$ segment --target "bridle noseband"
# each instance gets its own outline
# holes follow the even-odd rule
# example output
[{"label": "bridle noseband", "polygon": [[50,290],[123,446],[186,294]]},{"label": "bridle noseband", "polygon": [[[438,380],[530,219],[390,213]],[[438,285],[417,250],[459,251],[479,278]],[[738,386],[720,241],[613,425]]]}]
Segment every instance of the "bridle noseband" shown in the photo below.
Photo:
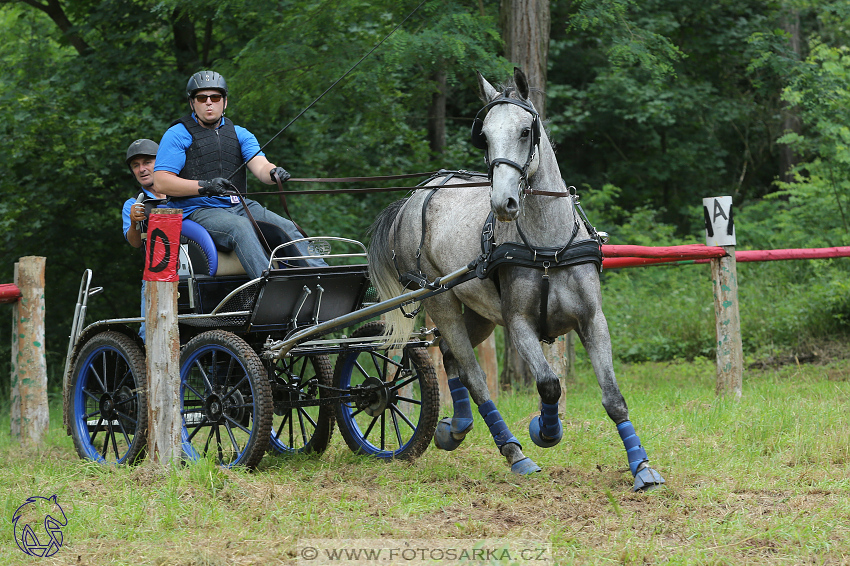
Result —
[{"label": "bridle noseband", "polygon": [[[508,87],[501,95],[484,106],[477,114],[474,120],[471,132],[471,140],[474,147],[485,150],[485,161],[487,165],[489,179],[492,183],[494,170],[497,165],[504,164],[514,168],[520,172],[521,180],[525,188],[529,187],[528,178],[528,170],[536,154],[540,139],[540,118],[538,112],[528,103],[522,100],[509,97],[514,88]],[[505,158],[498,158],[491,160],[489,156],[489,150],[486,138],[483,132],[484,117],[491,108],[500,104],[512,104],[521,108],[531,114],[533,118],[531,133],[531,142],[528,155],[523,166],[513,161]]]}]

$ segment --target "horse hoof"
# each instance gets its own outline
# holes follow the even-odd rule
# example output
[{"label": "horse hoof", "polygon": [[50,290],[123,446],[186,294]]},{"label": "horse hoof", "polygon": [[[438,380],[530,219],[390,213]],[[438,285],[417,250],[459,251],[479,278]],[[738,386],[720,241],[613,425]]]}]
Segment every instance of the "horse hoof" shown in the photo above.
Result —
[{"label": "horse hoof", "polygon": [[541,417],[537,416],[530,421],[529,428],[529,435],[534,444],[540,447],[547,448],[552,447],[558,444],[562,438],[563,430],[559,420],[558,423],[558,429],[555,435],[550,437],[541,434]]},{"label": "horse hoof", "polygon": [[519,475],[528,475],[536,472],[540,472],[541,468],[529,458],[526,457],[514,463],[511,467],[511,471]]},{"label": "horse hoof", "polygon": [[452,418],[446,417],[438,422],[434,436],[434,443],[437,448],[447,451],[453,451],[461,444],[466,434],[471,430],[473,423],[471,419],[465,430],[461,432],[464,436],[457,440],[452,433]]},{"label": "horse hoof", "polygon": [[656,471],[648,466],[647,466],[640,470],[639,470],[635,476],[634,492],[640,491],[644,491],[648,492],[658,488],[665,483],[664,478]]}]

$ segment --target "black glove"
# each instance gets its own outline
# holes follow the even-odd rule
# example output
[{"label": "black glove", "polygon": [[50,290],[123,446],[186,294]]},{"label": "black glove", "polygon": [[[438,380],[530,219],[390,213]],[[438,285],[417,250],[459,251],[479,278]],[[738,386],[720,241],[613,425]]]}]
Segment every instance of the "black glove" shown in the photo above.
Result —
[{"label": "black glove", "polygon": [[209,180],[198,180],[200,187],[198,191],[199,195],[208,197],[217,196],[224,196],[232,191],[236,191],[236,188],[234,184],[226,178],[219,177]]},{"label": "black glove", "polygon": [[276,167],[271,170],[270,175],[271,181],[275,183],[278,178],[282,182],[286,182],[291,176],[284,168],[280,167]]}]

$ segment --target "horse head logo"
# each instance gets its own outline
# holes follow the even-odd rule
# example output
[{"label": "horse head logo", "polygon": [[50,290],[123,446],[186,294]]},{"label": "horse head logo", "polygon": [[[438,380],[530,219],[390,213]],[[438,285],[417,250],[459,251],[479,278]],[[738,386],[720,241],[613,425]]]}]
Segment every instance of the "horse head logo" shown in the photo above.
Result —
[{"label": "horse head logo", "polygon": [[[40,557],[48,557],[54,555],[63,544],[63,534],[61,528],[67,525],[67,519],[63,510],[56,500],[58,496],[54,495],[49,498],[37,496],[30,497],[15,511],[12,520],[16,542],[21,551],[28,555]],[[39,532],[42,525],[44,532]]]}]

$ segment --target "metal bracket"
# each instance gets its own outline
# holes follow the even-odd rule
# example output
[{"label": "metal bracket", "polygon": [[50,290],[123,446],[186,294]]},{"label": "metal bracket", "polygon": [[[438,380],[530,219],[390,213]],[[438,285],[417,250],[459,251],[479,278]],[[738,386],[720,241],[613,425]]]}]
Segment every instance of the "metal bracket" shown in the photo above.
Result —
[{"label": "metal bracket", "polygon": [[317,292],[317,296],[315,300],[312,321],[313,324],[319,324],[319,316],[323,294],[324,290],[322,286],[317,284],[316,288]]},{"label": "metal bracket", "polygon": [[297,319],[303,306],[307,298],[312,292],[306,285],[302,287],[302,291],[297,302],[297,306],[293,314],[291,319],[291,323],[293,327],[297,326]]}]

